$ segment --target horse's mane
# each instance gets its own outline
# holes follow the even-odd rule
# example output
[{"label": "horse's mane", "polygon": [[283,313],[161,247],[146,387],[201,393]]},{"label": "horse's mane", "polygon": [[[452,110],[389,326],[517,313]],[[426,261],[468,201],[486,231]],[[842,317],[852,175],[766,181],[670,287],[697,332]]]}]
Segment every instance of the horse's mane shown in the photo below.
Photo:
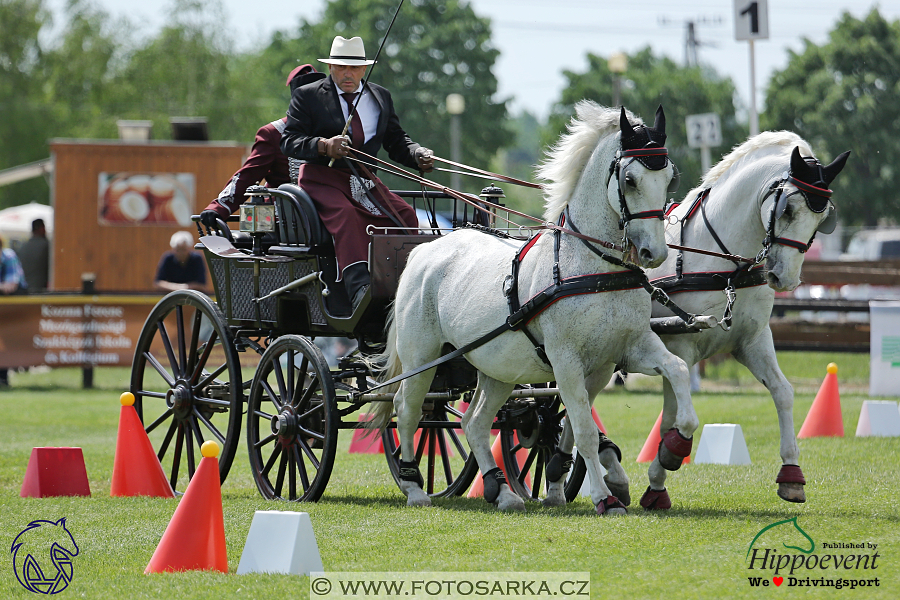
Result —
[{"label": "horse's mane", "polygon": [[[545,204],[544,219],[548,221],[555,221],[564,210],[589,159],[601,137],[619,131],[620,110],[606,107],[589,100],[582,100],[575,105],[575,115],[567,126],[567,133],[562,134],[555,144],[546,151],[546,159],[538,166],[537,177],[550,182],[544,185]],[[625,111],[631,125],[643,124],[640,119]]]},{"label": "horse's mane", "polygon": [[726,172],[743,158],[759,150],[775,146],[783,146],[791,148],[798,145],[802,156],[812,156],[812,152],[808,143],[795,133],[788,131],[765,131],[734,147],[730,153],[708,171],[701,184],[701,188],[708,188],[713,186]]}]

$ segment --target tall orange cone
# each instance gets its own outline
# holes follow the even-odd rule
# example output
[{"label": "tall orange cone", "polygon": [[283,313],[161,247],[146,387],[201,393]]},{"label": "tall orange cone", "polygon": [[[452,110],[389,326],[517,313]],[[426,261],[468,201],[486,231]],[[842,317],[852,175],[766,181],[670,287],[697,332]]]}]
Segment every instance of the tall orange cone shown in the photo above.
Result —
[{"label": "tall orange cone", "polygon": [[[649,463],[653,461],[657,454],[661,439],[660,430],[662,415],[661,411],[636,461],[639,463]],[[686,456],[681,464],[688,464],[690,461],[690,456]]]},{"label": "tall orange cone", "polygon": [[174,493],[133,405],[135,401],[133,394],[126,392],[120,396],[121,408],[111,486],[110,496],[142,496],[174,498]]},{"label": "tall orange cone", "polygon": [[593,419],[597,425],[600,430],[604,435],[608,435],[607,431],[605,427],[600,419],[596,409],[592,406],[591,410],[591,414]]},{"label": "tall orange cone", "polygon": [[[384,454],[384,447],[381,435],[361,427],[357,427],[353,432],[351,441],[348,452],[351,453],[376,454]],[[368,421],[365,414],[360,414],[358,418],[358,422]]]},{"label": "tall orange cone", "polygon": [[839,389],[836,375],[839,367],[834,363],[829,363],[826,369],[827,373],[802,426],[797,436],[799,438],[822,437],[844,437],[844,428],[841,410]]},{"label": "tall orange cone", "polygon": [[[498,434],[492,446],[491,451],[496,464],[503,472],[509,481],[509,476],[505,469],[500,438],[500,434]],[[484,492],[482,472],[479,471],[467,495],[468,498],[475,498],[482,497]],[[528,451],[525,447],[516,452],[516,456],[520,469],[527,459]],[[530,474],[526,474],[526,483],[529,487],[531,483]],[[513,440],[514,444],[518,444],[517,435],[513,433]]]},{"label": "tall orange cone", "polygon": [[202,458],[163,536],[144,573],[155,573],[194,570],[212,570],[228,573],[228,568],[218,460],[219,447],[214,441],[206,441],[201,447]]}]

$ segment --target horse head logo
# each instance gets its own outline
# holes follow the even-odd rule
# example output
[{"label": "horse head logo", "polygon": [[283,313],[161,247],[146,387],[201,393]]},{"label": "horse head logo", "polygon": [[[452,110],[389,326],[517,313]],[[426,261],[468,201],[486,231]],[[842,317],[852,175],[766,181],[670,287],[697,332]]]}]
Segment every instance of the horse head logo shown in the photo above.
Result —
[{"label": "horse head logo", "polygon": [[22,586],[32,592],[43,594],[56,594],[67,587],[73,576],[72,558],[78,555],[79,549],[73,537],[66,527],[66,519],[62,518],[55,522],[44,520],[32,521],[14,540],[11,549],[16,577]]},{"label": "horse head logo", "polygon": [[773,523],[765,527],[757,533],[748,548],[747,557],[749,557],[754,545],[761,536],[768,531],[778,527],[791,525],[794,527],[783,527],[777,531],[781,540],[787,539],[792,542],[789,536],[796,532],[800,534],[805,541],[797,542],[806,547],[808,541],[808,548],[795,545],[789,545],[782,540],[782,545],[786,548],[796,550],[806,554],[811,554],[815,549],[815,541],[799,526],[796,515],[795,517]]}]

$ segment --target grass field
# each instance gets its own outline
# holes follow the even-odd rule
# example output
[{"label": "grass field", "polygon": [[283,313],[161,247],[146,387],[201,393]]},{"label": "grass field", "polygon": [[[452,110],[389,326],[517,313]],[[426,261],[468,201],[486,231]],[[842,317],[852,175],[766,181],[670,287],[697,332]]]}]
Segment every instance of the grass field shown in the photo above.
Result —
[{"label": "grass field", "polygon": [[[868,378],[867,356],[784,354],[781,365],[798,390],[794,413],[798,430],[831,359],[838,363],[845,437],[800,440],[801,462],[807,481],[808,503],[797,505],[781,501],[775,494],[779,465],[777,421],[770,397],[742,370],[725,363],[709,366],[703,390],[693,396],[701,423],[740,423],[754,464],[748,466],[688,465],[668,478],[674,508],[663,514],[644,512],[636,503],[647,484],[646,466],[634,462],[661,407],[657,379],[630,381],[627,391],[610,388],[594,403],[612,437],[621,446],[635,501],[627,518],[597,518],[587,498],[580,498],[564,509],[546,509],[531,504],[525,514],[500,514],[478,499],[438,499],[431,509],[407,509],[381,455],[347,454],[350,434],[343,431],[334,472],[324,498],[317,504],[294,506],[262,500],[251,479],[245,450],[242,446],[222,491],[230,575],[201,572],[146,576],[142,574],[175,509],[177,500],[109,497],[121,392],[126,388],[127,369],[97,369],[95,390],[80,390],[80,371],[13,374],[13,388],[0,392],[0,539],[6,549],[31,520],[64,518],[80,548],[70,586],[59,597],[110,598],[152,598],[309,597],[307,577],[235,574],[255,510],[302,510],[310,514],[326,571],[590,571],[592,598],[762,598],[786,594],[817,598],[896,598],[900,593],[900,466],[900,438],[854,438],[855,429]],[[820,549],[822,543],[877,543],[878,569],[804,572],[803,577],[879,578],[880,586],[860,589],[750,587],[748,576],[772,577],[772,571],[748,570],[747,551],[756,534],[767,525],[793,517],[819,546],[816,554],[854,552]],[[92,494],[90,498],[25,499],[18,497],[31,449],[36,446],[78,446],[83,448]],[[31,597],[13,574],[12,555],[6,551],[0,567],[0,598]],[[787,553],[776,539],[768,545]]]}]

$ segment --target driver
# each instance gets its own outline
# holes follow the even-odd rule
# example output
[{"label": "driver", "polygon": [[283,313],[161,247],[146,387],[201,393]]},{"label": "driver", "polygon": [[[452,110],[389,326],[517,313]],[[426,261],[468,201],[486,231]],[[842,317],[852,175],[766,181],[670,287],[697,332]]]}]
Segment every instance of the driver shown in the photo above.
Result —
[{"label": "driver", "polygon": [[[413,208],[394,194],[373,174],[375,170],[343,159],[351,154],[349,145],[374,157],[383,146],[392,160],[413,169],[429,173],[433,168],[433,153],[413,142],[401,126],[388,90],[374,83],[361,84],[367,66],[375,62],[366,59],[363,40],[359,37],[347,39],[337,35],[333,40],[330,56],[319,61],[329,65],[330,76],[294,90],[287,114],[287,123],[281,141],[281,149],[286,156],[300,160],[298,184],[310,195],[326,228],[334,238],[338,267],[338,281],[343,280],[355,310],[367,291],[370,280],[368,269],[368,226],[417,229],[417,218]],[[349,136],[341,135],[356,96],[362,94],[350,123]]]}]

